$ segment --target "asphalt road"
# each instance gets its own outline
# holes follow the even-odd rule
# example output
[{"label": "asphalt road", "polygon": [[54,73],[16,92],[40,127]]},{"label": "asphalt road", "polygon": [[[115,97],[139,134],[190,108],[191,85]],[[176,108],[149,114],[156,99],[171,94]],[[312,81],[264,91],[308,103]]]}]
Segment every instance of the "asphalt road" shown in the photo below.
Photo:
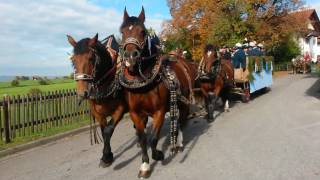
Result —
[{"label": "asphalt road", "polygon": [[[223,113],[211,124],[200,118],[191,120],[185,132],[185,151],[175,156],[170,156],[168,151],[167,124],[163,132],[158,147],[164,151],[166,156],[164,162],[156,162],[151,159],[152,173],[150,179],[157,179],[162,180],[187,179],[252,180],[320,180],[320,80],[306,75],[296,75],[276,79],[270,91],[263,94],[257,94],[253,100],[247,104],[235,102],[229,113]],[[56,142],[0,159],[0,180],[22,179],[29,180],[54,180],[61,179],[65,180],[94,179],[98,180],[107,179],[136,179],[141,161],[140,149],[136,147],[136,140],[131,121],[125,119],[116,129],[112,142],[113,151],[116,159],[112,166],[105,168],[98,168],[99,159],[101,155],[102,145],[91,146],[88,132],[60,140]]]}]

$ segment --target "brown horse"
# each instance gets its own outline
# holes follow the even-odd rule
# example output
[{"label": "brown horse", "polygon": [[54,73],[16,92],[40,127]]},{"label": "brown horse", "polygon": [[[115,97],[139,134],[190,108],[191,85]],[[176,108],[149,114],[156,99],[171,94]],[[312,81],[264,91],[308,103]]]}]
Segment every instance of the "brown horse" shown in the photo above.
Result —
[{"label": "brown horse", "polygon": [[[120,28],[122,35],[123,47],[122,62],[123,63],[119,78],[121,84],[124,88],[125,97],[128,104],[130,116],[135,125],[140,145],[142,149],[142,162],[138,176],[140,178],[147,178],[151,174],[149,162],[149,157],[147,151],[147,135],[145,132],[145,126],[144,119],[149,116],[153,118],[151,134],[149,141],[152,152],[152,158],[155,160],[163,160],[164,156],[163,152],[157,149],[160,131],[164,121],[165,113],[170,111],[172,120],[179,115],[179,131],[177,139],[177,145],[173,149],[179,149],[183,147],[181,130],[185,124],[189,109],[189,105],[178,100],[177,104],[179,113],[173,110],[175,109],[174,98],[181,99],[180,97],[189,97],[190,91],[188,87],[189,83],[183,69],[179,66],[177,61],[171,61],[167,58],[161,55],[158,48],[151,42],[144,24],[145,20],[145,15],[143,7],[139,17],[130,16],[130,18],[125,8],[123,22]],[[173,84],[175,84],[176,89],[169,90]],[[177,129],[174,123],[171,129]],[[175,141],[173,137],[171,135],[171,142]],[[176,97],[174,92],[177,92]]]},{"label": "brown horse", "polygon": [[[113,155],[110,144],[110,140],[115,128],[127,110],[127,106],[118,89],[118,83],[116,79],[116,71],[117,67],[116,65],[117,53],[111,50],[107,50],[106,46],[102,44],[98,39],[98,34],[92,38],[86,38],[76,42],[72,37],[68,35],[68,41],[74,48],[72,57],[71,58],[75,71],[74,77],[77,82],[77,94],[80,100],[88,99],[91,111],[92,114],[98,122],[100,126],[104,142],[103,153],[100,163],[100,166],[105,167],[110,166],[113,161]],[[109,116],[113,117],[108,123],[107,120],[108,115]]]},{"label": "brown horse", "polygon": [[220,59],[218,58],[216,48],[212,45],[207,45],[204,52],[202,61],[199,66],[201,86],[201,91],[205,98],[206,108],[208,113],[207,118],[208,122],[212,122],[214,119],[214,112],[216,108],[217,100],[221,97],[225,107],[224,106],[225,111],[229,111],[229,97],[230,91],[233,86],[234,80],[234,75],[233,66],[230,60]]}]

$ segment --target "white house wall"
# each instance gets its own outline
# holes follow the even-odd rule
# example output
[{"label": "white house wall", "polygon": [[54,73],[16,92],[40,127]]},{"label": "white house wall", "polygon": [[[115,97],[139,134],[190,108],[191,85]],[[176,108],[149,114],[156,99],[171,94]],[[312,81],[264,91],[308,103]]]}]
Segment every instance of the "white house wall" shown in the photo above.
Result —
[{"label": "white house wall", "polygon": [[320,55],[320,46],[319,46],[317,41],[317,37],[311,37],[307,42],[305,38],[299,38],[299,45],[301,49],[301,54],[304,55],[305,53],[309,53],[311,57],[313,62],[316,62],[317,60],[317,56]]}]

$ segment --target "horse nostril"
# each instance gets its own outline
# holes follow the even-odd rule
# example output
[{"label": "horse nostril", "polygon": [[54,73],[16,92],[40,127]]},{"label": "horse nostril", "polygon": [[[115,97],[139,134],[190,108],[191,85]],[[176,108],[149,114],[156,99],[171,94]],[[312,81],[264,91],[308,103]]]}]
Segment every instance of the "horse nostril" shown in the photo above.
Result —
[{"label": "horse nostril", "polygon": [[135,58],[139,57],[140,55],[139,51],[135,50],[136,51],[132,52],[132,56]]},{"label": "horse nostril", "polygon": [[137,57],[137,52],[133,52],[132,55],[133,57]]},{"label": "horse nostril", "polygon": [[83,93],[84,98],[87,98],[89,95],[88,91],[84,91],[84,95]]}]

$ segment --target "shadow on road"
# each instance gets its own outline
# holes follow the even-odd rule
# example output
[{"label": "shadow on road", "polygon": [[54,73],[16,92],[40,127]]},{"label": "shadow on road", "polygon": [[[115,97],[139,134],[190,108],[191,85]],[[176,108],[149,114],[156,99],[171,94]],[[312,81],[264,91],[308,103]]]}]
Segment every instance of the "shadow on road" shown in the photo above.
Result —
[{"label": "shadow on road", "polygon": [[318,99],[320,99],[320,78],[317,76],[316,76],[311,75],[304,78],[308,78],[315,78],[315,77],[319,79],[311,86],[311,87],[307,89],[306,94],[306,95],[314,97]]},{"label": "shadow on road", "polygon": [[[198,141],[198,140],[202,134],[205,134],[210,127],[214,122],[210,124],[208,124],[206,120],[202,118],[197,118],[193,119],[190,119],[187,126],[186,127],[183,131],[183,136],[184,140],[183,143],[185,148],[183,152],[182,151],[183,156],[182,161],[181,159],[180,163],[183,163],[187,158],[195,146]],[[165,136],[166,139],[162,145],[162,152],[166,152],[170,151],[170,136]],[[162,160],[162,165],[166,165],[172,161],[175,157],[177,155],[169,155],[163,162]],[[167,123],[162,132],[163,135],[169,134],[169,123],[168,125]],[[192,144],[189,146],[190,142]]]},{"label": "shadow on road", "polygon": [[[182,164],[188,157],[197,143],[201,135],[207,132],[208,128],[214,123],[208,124],[206,120],[201,118],[195,119],[190,119],[186,127],[183,132],[184,138],[184,147],[189,146],[182,151],[183,157],[180,161]],[[170,148],[169,123],[170,123],[169,119],[166,119],[160,134],[160,138],[158,146],[162,150],[164,154],[169,154]],[[115,150],[115,160],[119,158],[123,154],[131,148],[137,144],[137,138],[134,136]],[[141,158],[141,152],[139,147],[139,152],[133,156],[123,161],[116,164],[113,169],[116,170],[120,170],[128,165],[137,158]],[[174,155],[168,155],[161,163],[162,165],[166,165],[172,161],[176,156]],[[149,150],[149,156],[151,164],[151,171],[160,163],[156,161],[151,160],[151,154]],[[148,128],[149,132],[151,128]],[[147,133],[150,134],[150,132]],[[190,146],[187,145],[190,144]]]}]

